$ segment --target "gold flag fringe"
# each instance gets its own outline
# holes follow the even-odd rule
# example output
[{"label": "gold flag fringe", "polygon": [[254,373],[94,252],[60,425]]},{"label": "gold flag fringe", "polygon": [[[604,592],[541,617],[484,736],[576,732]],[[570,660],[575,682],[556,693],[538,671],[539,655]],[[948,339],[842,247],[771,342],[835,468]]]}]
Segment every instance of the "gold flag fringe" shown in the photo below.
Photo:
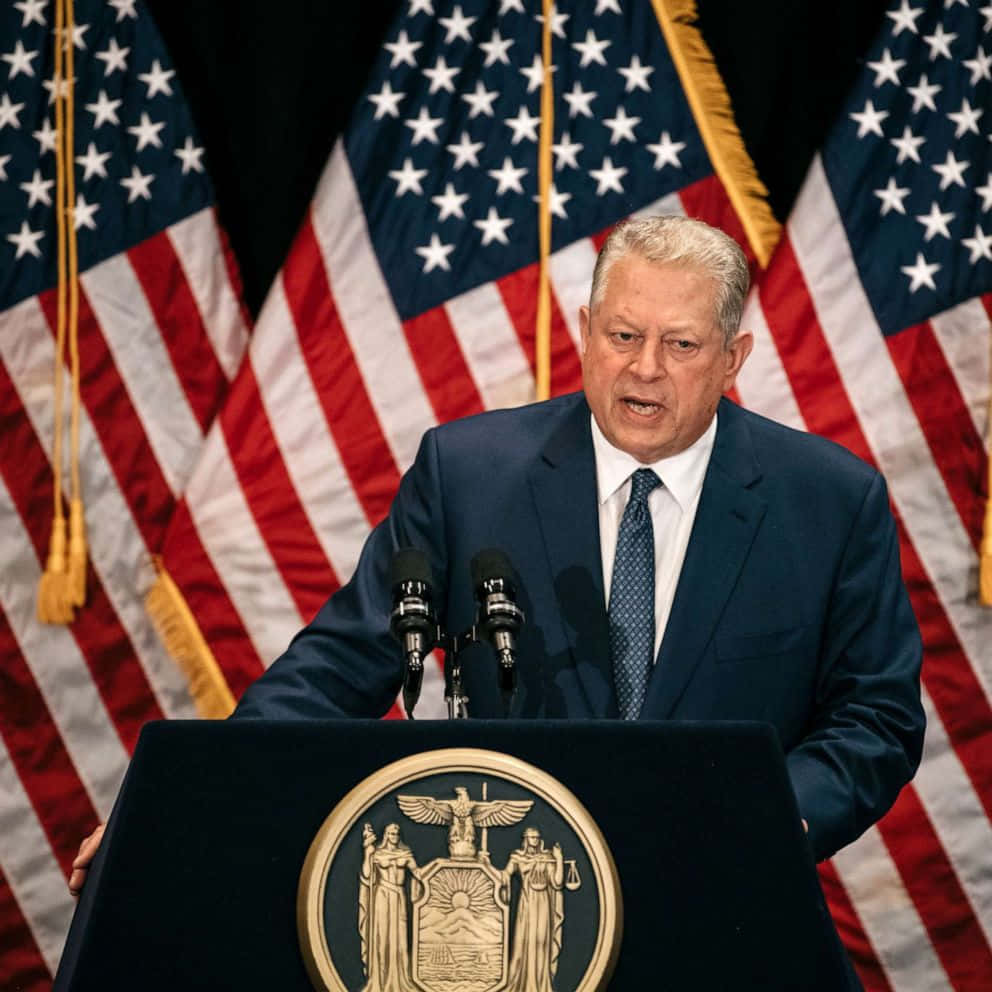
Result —
[{"label": "gold flag fringe", "polygon": [[762,268],[766,267],[781,235],[781,226],[774,216],[767,202],[767,190],[759,177],[734,120],[731,102],[712,55],[696,25],[697,7],[694,0],[652,0],[657,18],[709,157],[741,221],[752,249]]},{"label": "gold flag fringe", "polygon": [[167,651],[180,667],[187,679],[190,693],[200,717],[223,719],[234,710],[235,700],[221,670],[181,592],[169,575],[160,559],[155,559],[157,578],[145,598],[146,610]]},{"label": "gold flag fringe", "polygon": [[550,397],[551,309],[549,261],[551,249],[550,189],[552,181],[552,147],[554,128],[554,99],[552,75],[552,0],[543,0],[542,54],[543,76],[541,95],[541,124],[538,151],[538,192],[539,280],[535,331],[536,383],[536,399],[544,400]]}]

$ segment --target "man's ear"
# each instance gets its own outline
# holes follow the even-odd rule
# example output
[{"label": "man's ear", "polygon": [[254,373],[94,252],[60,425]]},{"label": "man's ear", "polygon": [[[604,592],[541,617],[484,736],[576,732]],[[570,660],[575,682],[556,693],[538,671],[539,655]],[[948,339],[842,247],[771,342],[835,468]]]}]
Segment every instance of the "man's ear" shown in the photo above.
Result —
[{"label": "man's ear", "polygon": [[589,305],[582,305],[579,309],[580,339],[580,352],[584,355],[587,347],[590,333],[590,323],[591,317]]},{"label": "man's ear", "polygon": [[740,370],[752,350],[754,342],[753,334],[746,331],[740,331],[727,348],[727,366],[725,374],[724,392],[728,391],[733,387]]}]

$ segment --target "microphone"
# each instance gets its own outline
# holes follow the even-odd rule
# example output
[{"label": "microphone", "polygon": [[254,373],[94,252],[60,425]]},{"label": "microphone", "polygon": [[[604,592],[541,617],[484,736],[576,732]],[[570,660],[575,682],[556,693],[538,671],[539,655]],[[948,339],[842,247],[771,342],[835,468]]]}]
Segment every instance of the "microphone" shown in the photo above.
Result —
[{"label": "microphone", "polygon": [[471,561],[471,572],[477,603],[477,628],[493,646],[498,656],[497,681],[507,708],[516,689],[516,635],[525,619],[523,611],[515,604],[516,591],[513,580],[513,568],[507,556],[499,549],[487,549],[476,554]]},{"label": "microphone", "polygon": [[436,645],[437,627],[432,604],[433,589],[431,568],[426,555],[418,549],[410,547],[401,549],[394,555],[390,572],[393,606],[390,616],[390,631],[401,643],[406,661],[406,670],[403,686],[403,703],[408,717],[413,720],[413,711],[421,692],[424,669],[424,658]]}]

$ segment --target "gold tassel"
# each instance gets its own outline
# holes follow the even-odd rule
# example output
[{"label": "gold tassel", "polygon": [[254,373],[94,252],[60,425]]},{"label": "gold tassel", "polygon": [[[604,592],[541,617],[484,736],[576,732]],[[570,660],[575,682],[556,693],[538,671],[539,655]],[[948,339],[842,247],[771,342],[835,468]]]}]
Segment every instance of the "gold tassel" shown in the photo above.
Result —
[{"label": "gold tassel", "polygon": [[754,254],[762,268],[766,267],[781,235],[781,226],[775,218],[767,202],[767,192],[745,147],[734,118],[730,99],[711,53],[695,23],[698,9],[694,0],[653,0],[657,18],[712,165],[723,184],[742,224]]},{"label": "gold tassel", "polygon": [[66,572],[66,524],[64,516],[58,514],[53,521],[46,567],[39,581],[37,608],[37,616],[40,622],[58,624],[67,624],[74,618],[68,594],[68,578]]},{"label": "gold tassel", "polygon": [[225,718],[234,710],[235,700],[221,670],[181,592],[166,571],[160,559],[156,558],[157,579],[145,598],[146,610],[168,652],[181,668],[189,683],[189,690],[201,718]]},{"label": "gold tassel", "polygon": [[70,504],[70,519],[68,557],[67,592],[70,603],[78,607],[84,605],[86,597],[86,578],[87,548],[82,499],[74,498]]}]

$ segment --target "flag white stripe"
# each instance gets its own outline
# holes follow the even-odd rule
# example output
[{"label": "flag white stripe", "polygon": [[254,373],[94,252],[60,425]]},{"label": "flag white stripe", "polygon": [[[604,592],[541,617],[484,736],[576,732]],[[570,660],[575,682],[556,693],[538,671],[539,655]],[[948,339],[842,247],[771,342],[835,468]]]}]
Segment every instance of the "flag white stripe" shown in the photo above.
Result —
[{"label": "flag white stripe", "polygon": [[268,665],[283,651],[302,624],[303,620],[262,537],[233,467],[226,441],[218,423],[209,433],[201,460],[187,488],[186,497],[189,510],[203,547],[226,590],[245,630],[264,664]]},{"label": "flag white stripe", "polygon": [[806,426],[798,406],[787,374],[760,303],[758,291],[754,290],[748,297],[742,320],[742,328],[753,333],[754,347],[737,378],[737,388],[742,404],[748,408],[799,430],[806,430]]},{"label": "flag white stripe", "polygon": [[66,881],[17,774],[2,736],[0,734],[0,837],[0,866],[28,927],[49,970],[53,975],[57,967],[74,910],[74,901],[69,894]]},{"label": "flag white stripe", "polygon": [[858,914],[865,932],[892,987],[917,992],[944,992],[953,988],[937,956],[930,938],[906,890],[877,829],[872,827],[854,843],[834,855],[832,862]]},{"label": "flag white stripe", "polygon": [[313,226],[339,314],[367,390],[396,463],[402,472],[413,462],[423,431],[437,423],[423,387],[373,248],[358,193],[340,138],[334,147],[316,193],[311,212]]},{"label": "flag white stripe", "polygon": [[[183,718],[194,714],[185,678],[165,651],[147,617],[141,596],[154,579],[150,556],[84,408],[80,412],[80,470],[85,502],[90,558],[118,618],[130,641],[161,709],[167,716]],[[0,314],[0,355],[43,449],[50,454],[53,431],[53,402],[51,386],[55,347],[43,313],[35,296]],[[63,477],[67,488],[69,480],[67,473]]]},{"label": "flag white stripe", "polygon": [[930,322],[938,342],[953,374],[959,391],[965,401],[979,437],[987,437],[990,374],[990,349],[989,345],[990,327],[989,317],[981,300],[976,298],[933,317]]},{"label": "flag white stripe", "polygon": [[248,343],[248,333],[234,289],[229,279],[214,208],[206,208],[169,227],[166,232],[175,250],[204,324],[204,328],[223,371],[229,381],[234,378]]},{"label": "flag white stripe", "polygon": [[577,350],[581,352],[581,336],[579,320],[579,308],[588,304],[592,275],[597,255],[594,244],[591,240],[583,238],[553,253],[550,259],[549,272],[553,289],[571,338]]},{"label": "flag white stripe", "polygon": [[202,432],[164,345],[160,329],[139,281],[126,255],[121,254],[104,261],[81,276],[81,282],[114,360],[117,372],[126,389],[165,479],[174,496],[178,497],[200,451]]},{"label": "flag white stripe", "polygon": [[61,625],[43,625],[36,621],[36,594],[41,571],[32,543],[17,513],[4,480],[0,476],[0,531],[5,535],[4,568],[0,573],[0,605],[7,617],[14,637],[91,802],[102,818],[109,814],[129,758],[70,629]]},{"label": "flag white stripe", "polygon": [[367,518],[357,498],[330,432],[305,361],[284,293],[282,279],[275,279],[260,317],[268,332],[253,339],[250,353],[262,400],[283,459],[304,510],[313,527],[323,552],[342,583],[351,576],[369,529]]},{"label": "flag white stripe", "polygon": [[992,612],[975,608],[975,551],[933,462],[926,442],[891,360],[862,287],[819,156],[814,161],[787,228],[824,333],[864,433],[889,486],[914,545],[988,699],[992,699]]},{"label": "flag white stripe", "polygon": [[534,376],[500,292],[493,283],[487,283],[446,301],[444,307],[486,409],[514,406],[533,401],[535,394]]},{"label": "flag white stripe", "polygon": [[914,787],[932,823],[987,941],[992,945],[992,825],[950,741],[929,695],[924,690],[922,697],[927,719],[927,726],[923,759],[914,781]]}]

